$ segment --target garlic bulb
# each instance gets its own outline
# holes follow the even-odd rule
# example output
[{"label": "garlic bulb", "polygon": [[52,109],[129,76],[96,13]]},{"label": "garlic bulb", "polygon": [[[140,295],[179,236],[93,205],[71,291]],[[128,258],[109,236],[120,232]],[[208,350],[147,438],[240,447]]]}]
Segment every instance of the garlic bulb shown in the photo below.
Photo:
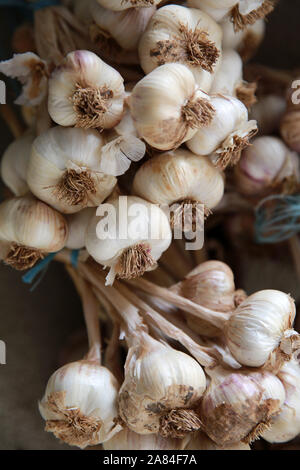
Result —
[{"label": "garlic bulb", "polygon": [[211,451],[220,450],[251,450],[249,445],[242,442],[235,443],[230,445],[220,446],[218,445],[202,432],[196,432],[188,442],[184,449],[185,450],[207,450]]},{"label": "garlic bulb", "polygon": [[31,196],[24,196],[22,197],[9,199],[0,204],[0,239],[2,247],[2,257],[5,263],[10,265],[16,269],[23,270],[30,268],[47,253],[55,252],[61,250],[65,245],[68,234],[68,230],[66,222],[62,215],[45,204],[37,200]]},{"label": "garlic bulb", "polygon": [[225,169],[229,164],[234,165],[239,161],[242,150],[249,145],[249,139],[256,133],[257,129],[256,121],[248,121],[248,114],[247,109],[243,103],[236,98],[224,95],[216,95],[211,97],[211,104],[215,110],[215,114],[209,125],[204,128],[198,129],[195,134],[187,143],[188,148],[197,155],[206,155],[213,154],[212,159],[220,168]]},{"label": "garlic bulb", "polygon": [[28,167],[27,178],[28,185],[33,193],[39,198],[63,213],[75,213],[88,206],[96,206],[109,196],[115,186],[117,181],[115,177],[103,173],[101,169],[101,159],[105,141],[102,135],[94,130],[87,130],[75,128],[65,128],[57,126],[48,130],[35,139]]},{"label": "garlic bulb", "polygon": [[[222,174],[211,163],[207,158],[197,156],[187,150],[179,149],[178,150],[157,155],[146,162],[140,167],[135,176],[132,189],[133,193],[148,200],[153,203],[157,204],[170,206],[174,203],[180,204],[175,210],[173,216],[174,226],[176,220],[181,217],[187,204],[192,210],[192,225],[194,226],[198,218],[204,215],[209,215],[210,211],[219,203],[223,196],[224,188],[224,180]],[[204,214],[201,213],[200,204],[204,205]],[[190,230],[188,222],[186,229]]]},{"label": "garlic bulb", "polygon": [[100,5],[108,9],[110,9],[114,11],[118,11],[125,10],[131,8],[135,8],[150,7],[158,5],[163,0],[97,0]]},{"label": "garlic bulb", "polygon": [[134,123],[139,134],[151,146],[160,150],[169,150],[179,146],[184,142],[192,138],[199,128],[208,126],[211,122],[215,112],[209,96],[200,90],[191,71],[185,65],[175,63],[162,65],[154,70],[136,84],[132,92],[129,103]]},{"label": "garlic bulb", "polygon": [[96,208],[86,208],[81,211],[74,214],[67,215],[66,219],[68,226],[68,238],[66,242],[66,247],[72,250],[76,250],[81,249],[85,247],[85,241],[86,231],[89,223],[92,217],[96,213]]},{"label": "garlic bulb", "polygon": [[58,124],[65,126],[73,126],[87,128],[98,128],[105,129],[114,127],[121,119],[123,111],[124,90],[123,79],[117,71],[100,59],[97,55],[92,52],[83,50],[78,50],[68,54],[60,66],[55,69],[52,73],[49,82],[49,89],[48,108],[51,118]]},{"label": "garlic bulb", "polygon": [[164,437],[183,437],[187,433],[199,429],[200,422],[194,410],[198,405],[200,398],[204,393],[206,386],[206,378],[200,365],[192,357],[185,354],[155,340],[145,333],[141,333],[138,343],[130,348],[125,365],[125,379],[119,394],[119,409],[120,415],[130,429],[140,434],[153,434],[159,432]]},{"label": "garlic bulb", "polygon": [[219,24],[222,28],[223,34],[223,49],[234,49],[238,51],[242,58],[244,62],[250,60],[255,54],[257,50],[264,38],[266,27],[264,19],[257,20],[255,24],[247,26],[244,30],[235,31],[232,25],[232,22],[230,18],[226,18]]},{"label": "garlic bulb", "polygon": [[182,63],[187,66],[193,74],[198,85],[203,91],[208,92],[211,86],[214,72],[218,67],[221,55],[222,31],[215,21],[206,14],[196,9],[192,9],[176,5],[168,5],[157,10],[150,21],[146,30],[141,39],[139,46],[139,55],[141,65],[145,73],[149,73],[157,67],[164,64],[172,62]]},{"label": "garlic bulb", "polygon": [[151,270],[156,266],[156,262],[162,254],[170,245],[172,236],[168,218],[162,209],[140,198],[132,196],[122,196],[98,207],[97,212],[90,222],[86,236],[86,247],[90,255],[99,263],[110,268],[106,283],[111,285],[116,277],[128,279],[143,275],[146,271]]},{"label": "garlic bulb", "polygon": [[203,429],[208,436],[216,443],[221,446],[228,445],[232,445],[237,442],[242,441],[246,443],[250,443],[258,437],[266,429],[270,422],[270,418],[279,411],[285,399],[285,391],[283,386],[279,379],[274,375],[268,372],[260,372],[252,373],[248,371],[233,371],[224,369],[219,366],[207,372],[211,379],[209,386],[203,397],[200,409],[200,416],[203,423]]},{"label": "garlic bulb", "polygon": [[252,145],[244,151],[235,172],[235,181],[239,192],[247,196],[255,196],[263,195],[269,192],[273,192],[276,188],[283,192],[291,193],[297,188],[300,176],[299,171],[299,160],[297,154],[290,151],[281,140],[276,137],[270,136],[262,136],[253,139]]},{"label": "garlic bulb", "polygon": [[287,350],[286,342],[291,345],[291,353],[295,343],[298,343],[298,335],[291,330],[295,316],[295,305],[290,296],[282,292],[274,290],[262,290],[251,295],[244,300],[237,308],[230,317],[225,326],[225,333],[227,344],[232,354],[238,362],[244,365],[254,367],[260,367],[267,363],[275,367],[282,362],[289,359],[290,354]]},{"label": "garlic bulb", "polygon": [[273,94],[260,97],[258,101],[253,106],[251,109],[250,118],[256,120],[258,124],[259,133],[262,135],[270,135],[278,131],[280,124],[282,118],[286,108],[286,104],[285,99],[281,96]]},{"label": "garlic bulb", "polygon": [[113,11],[100,6],[101,5],[95,0],[91,5],[91,13],[94,21],[99,28],[110,36],[125,50],[136,50],[141,37],[146,28],[148,23],[156,9],[155,7],[145,8],[132,8],[121,11]]},{"label": "garlic bulb", "polygon": [[177,439],[171,438],[164,438],[158,434],[148,434],[144,435],[138,434],[126,427],[119,432],[119,433],[115,435],[109,440],[103,443],[104,450],[179,450],[181,447],[181,441]]},{"label": "garlic bulb", "polygon": [[4,153],[1,162],[1,177],[6,186],[17,196],[25,195],[29,190],[26,180],[28,162],[30,157],[32,145],[35,137],[32,133],[28,133],[17,139],[11,144],[8,147]]},{"label": "garlic bulb", "polygon": [[284,386],[286,393],[286,398],[284,403],[281,408],[281,412],[271,420],[271,427],[265,431],[262,437],[270,443],[278,443],[290,441],[296,437],[300,432],[300,367],[298,361],[294,359],[284,364],[279,373],[278,376]]},{"label": "garlic bulb", "polygon": [[103,367],[92,361],[84,360],[65,365],[55,372],[49,379],[44,396],[39,405],[39,410],[46,423],[46,431],[52,432],[56,436],[68,444],[84,448],[89,445],[97,445],[109,439],[120,430],[120,426],[116,426],[114,421],[118,415],[117,407],[118,387],[117,381],[107,368]]}]

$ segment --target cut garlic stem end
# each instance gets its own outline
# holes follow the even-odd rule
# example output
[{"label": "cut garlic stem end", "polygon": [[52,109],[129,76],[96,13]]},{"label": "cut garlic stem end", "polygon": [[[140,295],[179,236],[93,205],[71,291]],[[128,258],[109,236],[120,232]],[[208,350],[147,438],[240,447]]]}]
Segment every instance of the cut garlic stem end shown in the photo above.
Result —
[{"label": "cut garlic stem end", "polygon": [[20,271],[29,269],[35,265],[39,260],[43,259],[45,254],[41,250],[31,247],[24,246],[16,243],[12,243],[8,253],[4,259],[4,263],[10,266],[15,269]]},{"label": "cut garlic stem end", "polygon": [[262,2],[261,6],[247,13],[243,14],[243,10],[241,11],[239,3],[231,10],[231,20],[233,24],[235,32],[237,32],[244,29],[248,26],[253,24],[260,19],[264,18],[273,11],[274,7],[274,1],[266,0]]},{"label": "cut garlic stem end", "polygon": [[109,101],[113,96],[112,90],[105,86],[98,88],[91,86],[84,87],[76,83],[76,88],[71,99],[77,116],[76,126],[87,129],[92,128],[102,128],[103,124],[103,115],[107,112],[110,105]]},{"label": "cut garlic stem end", "polygon": [[53,193],[59,201],[64,201],[67,205],[75,206],[80,204],[87,203],[88,198],[89,194],[96,194],[96,186],[92,176],[88,170],[82,170],[78,171],[74,169],[67,169],[60,180],[57,184],[53,189]]}]

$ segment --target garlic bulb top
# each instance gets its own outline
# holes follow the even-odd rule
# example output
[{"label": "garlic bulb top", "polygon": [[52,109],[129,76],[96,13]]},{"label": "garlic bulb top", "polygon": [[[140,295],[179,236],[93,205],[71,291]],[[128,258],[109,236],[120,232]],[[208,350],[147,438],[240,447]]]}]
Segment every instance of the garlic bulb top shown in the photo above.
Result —
[{"label": "garlic bulb top", "polygon": [[188,442],[184,449],[187,450],[207,450],[211,451],[220,450],[251,450],[249,445],[242,442],[238,442],[236,443],[223,446],[219,446],[206,435],[202,432],[196,432]]},{"label": "garlic bulb top", "polygon": [[119,409],[120,415],[130,429],[141,434],[150,434],[159,432],[165,437],[183,437],[185,433],[198,429],[200,425],[196,413],[192,410],[199,404],[199,400],[206,388],[206,378],[200,365],[190,356],[182,352],[175,350],[169,346],[158,342],[142,332],[139,343],[130,348],[125,365],[125,379],[119,394]]},{"label": "garlic bulb top", "polygon": [[110,9],[114,11],[119,11],[131,8],[135,8],[150,7],[158,5],[163,0],[97,0],[100,5],[108,9]]},{"label": "garlic bulb top", "polygon": [[154,6],[149,8],[131,8],[120,11],[113,11],[103,7],[95,0],[94,0],[90,7],[93,19],[100,30],[108,33],[124,50],[136,50],[141,37],[146,28],[149,21],[156,9]]},{"label": "garlic bulb top", "polygon": [[1,177],[5,184],[13,192],[15,196],[21,196],[26,194],[29,190],[26,180],[27,172],[27,168],[31,152],[31,148],[35,137],[33,133],[28,133],[17,139],[11,144],[8,147],[4,153],[1,162]]},{"label": "garlic bulb top", "polygon": [[192,138],[199,128],[208,126],[213,118],[214,110],[208,95],[200,90],[191,71],[184,65],[176,63],[161,65],[137,83],[133,90],[129,100],[129,104],[134,122],[139,135],[151,146],[160,150],[169,150],[178,147],[184,142]]},{"label": "garlic bulb top", "polygon": [[213,153],[212,157],[221,168],[225,168],[229,164],[233,165],[238,162],[242,150],[249,145],[249,140],[257,130],[256,121],[248,121],[248,114],[247,109],[241,101],[231,96],[221,95],[213,95],[211,98],[211,103],[215,110],[214,116],[209,125],[197,130],[195,134],[187,143],[188,148],[193,152],[199,155],[208,155]]},{"label": "garlic bulb top", "polygon": [[124,89],[123,79],[117,71],[100,59],[97,55],[92,52],[83,50],[78,50],[68,54],[62,63],[52,73],[49,82],[49,89],[48,108],[51,118],[58,124],[65,126],[73,126],[86,128],[98,128],[105,129],[114,127],[121,119],[123,111]]},{"label": "garlic bulb top", "polygon": [[276,137],[270,136],[262,136],[254,139],[251,146],[244,150],[239,164],[236,168],[235,181],[239,191],[243,194],[251,196],[255,196],[263,194],[267,191],[274,190],[276,187],[284,192],[293,192],[299,181],[299,160],[297,154],[290,151],[282,141]]},{"label": "garlic bulb top", "polygon": [[156,266],[156,262],[171,243],[172,236],[168,217],[159,207],[137,197],[131,196],[122,197],[109,201],[109,208],[107,204],[98,207],[96,214],[91,220],[88,227],[86,237],[86,247],[90,255],[99,263],[110,268],[107,278],[107,284],[112,284],[116,275],[120,278],[132,278],[140,276],[146,271],[151,270]]},{"label": "garlic bulb top", "polygon": [[285,389],[286,393],[285,401],[281,408],[281,412],[276,416],[273,417],[271,421],[271,427],[265,431],[262,437],[270,443],[280,443],[289,441],[295,438],[300,432],[300,367],[298,362],[295,358],[290,361],[285,363],[281,369],[278,375]]},{"label": "garlic bulb top", "polygon": [[15,268],[21,270],[30,268],[47,253],[59,251],[65,246],[68,234],[68,228],[65,220],[62,215],[50,207],[30,196],[24,196],[22,197],[9,199],[0,204],[0,239],[3,250],[2,253],[5,262]]},{"label": "garlic bulb top", "polygon": [[27,173],[27,182],[32,192],[39,198],[64,213],[75,213],[88,206],[96,206],[112,193],[117,181],[116,177],[101,172],[101,163],[102,153],[105,141],[101,134],[94,130],[87,130],[75,128],[65,128],[57,126],[48,130],[35,139],[33,145]]},{"label": "garlic bulb top", "polygon": [[40,412],[46,423],[46,431],[51,432],[56,436],[69,444],[83,448],[89,445],[97,445],[109,439],[120,430],[120,426],[115,425],[114,420],[118,415],[117,407],[118,387],[117,381],[108,369],[90,361],[83,360],[65,365],[55,372],[49,379],[44,396],[39,405]]},{"label": "garlic bulb top", "polygon": [[66,219],[68,226],[68,238],[66,244],[66,248],[73,250],[77,250],[85,247],[85,241],[86,231],[91,218],[96,213],[96,208],[86,208],[74,214],[67,215]]},{"label": "garlic bulb top", "polygon": [[217,205],[223,197],[224,187],[224,180],[222,175],[219,170],[215,168],[207,158],[198,156],[187,150],[179,149],[178,150],[157,155],[152,158],[143,164],[137,172],[134,179],[132,191],[136,194],[154,203],[164,205],[170,205],[175,202],[193,201],[204,204],[209,210]]},{"label": "garlic bulb top", "polygon": [[221,55],[222,31],[215,21],[205,13],[199,10],[176,5],[168,5],[157,10],[150,21],[146,30],[141,39],[139,46],[139,54],[141,65],[145,73],[149,73],[157,67],[166,63],[174,62],[178,62],[187,66],[193,74],[197,83],[203,91],[209,92],[213,78],[213,74],[218,67]]},{"label": "garlic bulb top", "polygon": [[[264,290],[255,293],[246,298],[236,309],[229,319],[225,327],[225,333],[228,346],[232,354],[238,362],[244,365],[254,367],[261,367],[269,360],[272,366],[278,361],[286,359],[286,354],[282,349],[281,344],[285,339],[288,340],[290,331],[295,317],[295,305],[290,296],[282,292],[274,290]],[[290,339],[291,343],[294,339],[291,335]]]},{"label": "garlic bulb top", "polygon": [[128,428],[124,427],[119,433],[115,435],[109,440],[103,443],[104,450],[177,450],[181,449],[181,441],[177,439],[171,438],[164,438],[158,434],[146,434],[144,435],[136,433],[132,431]]}]

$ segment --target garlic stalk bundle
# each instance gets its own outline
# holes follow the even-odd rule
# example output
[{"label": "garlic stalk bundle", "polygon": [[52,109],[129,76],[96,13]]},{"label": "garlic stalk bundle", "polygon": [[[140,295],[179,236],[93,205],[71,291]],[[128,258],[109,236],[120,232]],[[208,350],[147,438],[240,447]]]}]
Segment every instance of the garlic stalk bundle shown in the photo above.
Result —
[{"label": "garlic stalk bundle", "polygon": [[284,364],[279,373],[278,376],[281,381],[282,382],[286,392],[286,396],[285,401],[281,408],[281,412],[276,416],[273,417],[271,421],[271,427],[265,431],[261,437],[271,443],[280,443],[292,440],[300,434],[300,367],[298,361],[295,359],[292,360]]},{"label": "garlic stalk bundle", "polygon": [[86,208],[74,214],[67,215],[66,219],[68,226],[68,238],[66,244],[66,248],[73,250],[77,250],[81,249],[85,247],[85,241],[86,231],[89,223],[92,217],[96,211],[96,208]]},{"label": "garlic stalk bundle", "polygon": [[234,96],[244,103],[247,108],[249,108],[257,101],[255,95],[256,87],[256,83],[248,83],[243,80],[243,63],[238,53],[232,49],[223,50],[221,63],[214,76],[214,78],[210,92],[212,94],[220,94]]},{"label": "garlic stalk bundle", "polygon": [[18,138],[12,143],[8,147],[4,153],[1,162],[1,177],[6,186],[13,192],[15,196],[24,196],[29,190],[26,180],[27,174],[27,168],[31,152],[31,148],[35,138],[33,133],[27,133],[19,138]]},{"label": "garlic stalk bundle", "polygon": [[65,246],[68,234],[68,229],[66,221],[62,215],[42,202],[30,196],[24,196],[7,200],[0,204],[0,231],[1,257],[5,263],[19,270],[24,270],[30,268],[47,254],[59,251]]},{"label": "garlic stalk bundle", "polygon": [[93,128],[105,129],[114,127],[121,120],[123,111],[124,90],[123,79],[119,73],[113,68],[101,60],[97,55],[92,52],[84,50],[78,50],[68,54],[59,67],[52,72],[49,82],[49,90],[48,107],[51,118],[58,124],[65,126],[72,126],[81,127],[86,129]]},{"label": "garlic stalk bundle", "polygon": [[201,402],[200,415],[205,433],[217,444],[222,446],[231,445],[239,441],[250,443],[261,435],[264,430],[268,428],[271,419],[281,408],[285,399],[285,390],[280,380],[274,375],[268,372],[235,371],[224,369],[220,366],[206,371],[211,380]]},{"label": "garlic stalk bundle", "polygon": [[278,95],[272,94],[260,97],[258,101],[252,106],[250,114],[251,119],[255,119],[258,123],[259,135],[270,135],[278,131],[283,116],[286,109],[286,103],[284,97]]},{"label": "garlic stalk bundle", "polygon": [[[141,276],[147,271],[155,268],[158,260],[171,243],[172,236],[168,218],[164,211],[157,206],[137,197],[131,196],[122,196],[109,202],[109,208],[107,204],[98,207],[96,215],[91,220],[87,231],[85,244],[89,253],[99,264],[110,268],[106,281],[108,285],[113,284],[115,278],[128,279]],[[108,216],[103,215],[108,212]]]},{"label": "garlic stalk bundle", "polygon": [[97,0],[100,5],[108,9],[110,9],[114,11],[120,11],[125,10],[131,8],[140,8],[147,7],[149,8],[158,5],[163,0]]},{"label": "garlic stalk bundle", "polygon": [[162,65],[154,70],[136,84],[130,97],[129,103],[133,120],[139,135],[151,146],[160,150],[169,150],[177,147],[194,136],[198,128],[207,127],[211,122],[215,113],[210,97],[199,89],[191,72],[185,65],[175,63]]},{"label": "garlic stalk bundle", "polygon": [[236,98],[230,96],[216,95],[211,97],[211,103],[215,111],[214,117],[208,126],[197,130],[195,134],[187,143],[188,148],[197,155],[210,155],[214,163],[222,169],[224,169],[229,165],[234,165],[239,161],[242,150],[248,146],[250,138],[257,132],[257,128],[256,121],[248,121],[248,114],[247,109],[243,103]]},{"label": "garlic stalk bundle", "polygon": [[103,33],[110,36],[125,50],[136,50],[138,46],[141,37],[146,28],[148,23],[156,9],[155,7],[147,8],[132,8],[121,11],[113,11],[100,6],[100,4],[95,0],[90,7],[93,19],[96,24]]},{"label": "garlic stalk bundle", "polygon": [[243,30],[236,32],[232,26],[232,22],[229,18],[225,18],[220,24],[222,28],[223,34],[223,40],[222,44],[224,49],[235,49],[241,56],[243,61],[246,62],[250,60],[255,54],[257,50],[264,38],[266,27],[264,19],[260,19],[253,25],[249,25]]},{"label": "garlic stalk bundle", "polygon": [[220,450],[243,450],[243,451],[247,450],[251,450],[249,445],[242,442],[238,442],[236,443],[223,446],[218,445],[207,436],[207,435],[200,431],[195,433],[184,448],[184,450],[203,450],[201,451],[207,450],[211,451]]},{"label": "garlic stalk bundle", "polygon": [[[133,183],[132,192],[137,195],[146,199],[155,204],[171,206],[175,203],[179,203],[173,214],[173,223],[174,227],[180,222],[187,203],[192,210],[192,217],[191,224],[187,223],[186,229],[190,231],[190,226],[194,227],[197,221],[203,222],[203,216],[209,215],[212,209],[219,203],[223,196],[224,190],[224,180],[223,176],[217,168],[215,168],[207,158],[198,156],[187,150],[179,149],[178,150],[157,155],[146,162],[140,167],[135,176]],[[202,208],[198,207],[204,204],[204,215]]]},{"label": "garlic stalk bundle", "polygon": [[159,434],[146,434],[142,435],[132,431],[129,428],[125,427],[118,433],[109,440],[103,443],[104,450],[181,450],[181,442],[179,439],[169,438],[164,438]]},{"label": "garlic stalk bundle", "polygon": [[218,67],[221,58],[222,32],[217,23],[206,14],[198,10],[175,5],[168,5],[157,10],[150,21],[146,30],[141,39],[139,46],[139,54],[141,65],[145,73],[149,73],[157,67],[166,63],[175,62],[185,64],[193,74],[198,85],[204,92],[209,92],[213,78],[213,74]]},{"label": "garlic stalk bundle", "polygon": [[13,58],[5,61],[0,62],[0,72],[9,77],[16,78],[22,83],[22,92],[15,102],[16,104],[20,105],[35,106],[40,104],[45,98],[47,94],[48,80],[50,73],[50,69],[46,61],[43,60],[35,54],[31,52],[27,52],[23,54],[14,54]]},{"label": "garlic stalk bundle", "polygon": [[235,182],[239,192],[247,196],[257,197],[270,193],[276,189],[284,193],[294,193],[300,182],[299,161],[297,154],[290,151],[282,141],[276,137],[270,136],[262,136],[254,139],[251,146],[246,149],[242,154],[241,160],[235,170]]},{"label": "garlic stalk bundle", "polygon": [[155,340],[145,333],[141,334],[135,345],[130,348],[125,365],[125,379],[119,394],[119,410],[121,417],[130,429],[140,434],[153,434],[159,432],[164,437],[172,437],[183,438],[186,433],[199,429],[200,421],[194,409],[197,405],[206,388],[206,381],[204,373],[200,365],[192,357],[185,354]]},{"label": "garlic stalk bundle", "polygon": [[37,197],[63,213],[75,213],[86,207],[93,207],[98,205],[112,193],[117,181],[115,177],[102,172],[101,165],[102,152],[105,144],[104,137],[95,130],[87,130],[76,128],[66,128],[57,126],[48,130],[35,139],[33,145],[27,173],[27,182],[31,190]]}]

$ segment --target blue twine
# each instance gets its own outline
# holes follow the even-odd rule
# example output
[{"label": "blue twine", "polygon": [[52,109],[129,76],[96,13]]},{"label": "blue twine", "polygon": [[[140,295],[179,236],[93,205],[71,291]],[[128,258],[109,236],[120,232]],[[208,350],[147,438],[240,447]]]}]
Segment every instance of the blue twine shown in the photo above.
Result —
[{"label": "blue twine", "polygon": [[266,243],[270,244],[284,241],[290,238],[299,232],[300,232],[300,193],[299,195],[285,196],[279,195],[269,196],[261,201],[256,208],[255,213],[256,217],[255,226],[255,238],[257,242],[261,244]]},{"label": "blue twine", "polygon": [[71,255],[71,263],[74,268],[77,268],[78,266],[78,262],[80,250],[74,250],[76,249],[72,250]]},{"label": "blue twine", "polygon": [[0,0],[0,7],[18,7],[28,9],[32,11],[37,11],[37,10],[51,6],[56,6],[60,5],[60,0],[40,0],[36,2],[29,2],[25,0]]}]

